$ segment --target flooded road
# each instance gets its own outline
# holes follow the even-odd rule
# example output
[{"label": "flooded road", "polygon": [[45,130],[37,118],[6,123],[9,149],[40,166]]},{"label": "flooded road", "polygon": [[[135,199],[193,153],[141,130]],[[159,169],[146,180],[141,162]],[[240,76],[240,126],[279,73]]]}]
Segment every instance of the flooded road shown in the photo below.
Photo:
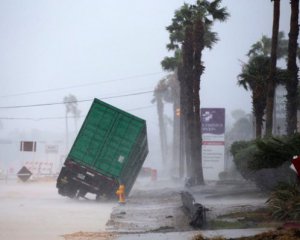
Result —
[{"label": "flooded road", "polygon": [[11,240],[63,240],[62,235],[81,231],[88,232],[104,231],[106,222],[108,221],[113,207],[117,203],[101,203],[93,201],[83,200],[74,200],[63,197],[58,194],[55,185],[55,181],[41,182],[32,182],[24,183],[13,180],[6,182],[0,180],[0,239]]}]

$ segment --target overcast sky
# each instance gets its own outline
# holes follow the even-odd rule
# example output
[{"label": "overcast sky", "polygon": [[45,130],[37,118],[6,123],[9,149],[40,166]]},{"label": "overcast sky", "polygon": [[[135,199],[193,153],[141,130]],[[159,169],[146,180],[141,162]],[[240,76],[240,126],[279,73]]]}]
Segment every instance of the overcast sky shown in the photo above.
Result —
[{"label": "overcast sky", "polygon": [[[168,42],[168,34],[164,27],[170,24],[175,11],[183,4],[183,0],[153,1],[139,0],[109,1],[104,0],[0,0],[0,7],[0,107],[61,102],[66,95],[73,94],[80,100],[98,98],[146,119],[151,132],[158,131],[156,109],[151,106],[152,92],[134,96],[104,99],[106,97],[151,91],[160,79],[167,74],[161,70],[160,62],[166,55],[173,55],[164,48]],[[272,22],[272,3],[268,0],[224,0],[222,5],[227,7],[231,15],[227,22],[215,24],[213,30],[218,32],[220,40],[211,51],[204,51],[205,74],[201,77],[201,107],[225,107],[228,115],[233,109],[242,109],[251,112],[251,102],[250,95],[237,85],[237,76],[241,70],[241,61],[247,61],[245,55],[252,44],[261,38],[263,34],[271,36]],[[53,106],[25,108],[0,109],[0,117],[29,118],[44,118],[63,117],[66,109],[62,104]],[[47,119],[38,121],[26,120],[1,120],[5,129],[27,129],[36,128],[51,131],[64,131],[64,120]],[[290,8],[288,0],[282,0],[281,5],[281,20],[280,29],[288,33]],[[91,102],[79,103],[82,114],[86,114]],[[191,4],[195,1],[185,1]]]}]

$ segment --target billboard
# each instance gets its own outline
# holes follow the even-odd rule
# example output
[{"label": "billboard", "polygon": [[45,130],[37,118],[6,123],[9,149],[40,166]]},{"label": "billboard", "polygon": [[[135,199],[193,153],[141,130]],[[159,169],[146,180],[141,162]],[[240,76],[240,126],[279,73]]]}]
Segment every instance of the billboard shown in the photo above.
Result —
[{"label": "billboard", "polygon": [[201,114],[202,138],[202,158],[203,170],[204,178],[208,180],[217,180],[220,172],[224,171],[225,163],[225,141],[224,143],[225,135],[225,108],[202,108],[200,112]]}]

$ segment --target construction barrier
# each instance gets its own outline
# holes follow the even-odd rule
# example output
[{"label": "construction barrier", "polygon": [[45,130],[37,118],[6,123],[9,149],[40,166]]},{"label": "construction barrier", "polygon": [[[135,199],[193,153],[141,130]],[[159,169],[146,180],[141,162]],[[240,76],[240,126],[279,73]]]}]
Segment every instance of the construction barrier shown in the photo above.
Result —
[{"label": "construction barrier", "polygon": [[26,161],[25,164],[26,168],[32,172],[34,174],[52,174],[53,172],[53,162],[45,161]]},{"label": "construction barrier", "polygon": [[157,179],[157,169],[155,169],[147,167],[143,167],[141,170],[140,175],[142,177],[150,177],[151,181],[156,181]]}]

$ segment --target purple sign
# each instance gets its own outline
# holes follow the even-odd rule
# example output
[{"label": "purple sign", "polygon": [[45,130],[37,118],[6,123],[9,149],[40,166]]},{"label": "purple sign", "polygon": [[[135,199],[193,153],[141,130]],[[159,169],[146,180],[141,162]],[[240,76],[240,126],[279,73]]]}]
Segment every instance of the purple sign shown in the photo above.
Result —
[{"label": "purple sign", "polygon": [[202,108],[201,111],[202,132],[202,134],[208,134],[206,133],[213,134],[224,134],[225,132],[225,109],[223,108]]}]

